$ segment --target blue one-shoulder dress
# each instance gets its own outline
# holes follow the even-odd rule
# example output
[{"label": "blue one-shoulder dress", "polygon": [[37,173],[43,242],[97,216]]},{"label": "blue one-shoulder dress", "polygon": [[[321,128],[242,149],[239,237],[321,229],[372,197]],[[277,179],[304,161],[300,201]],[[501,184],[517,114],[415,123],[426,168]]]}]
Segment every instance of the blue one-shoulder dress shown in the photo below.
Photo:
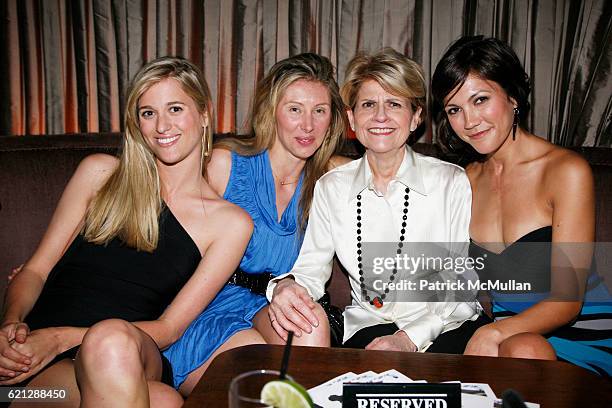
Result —
[{"label": "blue one-shoulder dress", "polygon": [[[289,271],[297,258],[301,244],[298,222],[299,201],[302,179],[299,181],[293,196],[279,221],[277,216],[275,187],[268,152],[264,152],[254,156],[243,156],[232,152],[232,167],[224,198],[246,210],[254,221],[254,230],[239,267],[245,272],[255,274],[269,272],[276,276]],[[190,373],[204,363],[212,354],[219,347],[235,333],[253,327],[252,319],[267,303],[266,298],[239,286],[227,284],[202,313],[191,324],[179,340],[163,352],[172,364],[174,375],[174,384],[177,389]]]}]

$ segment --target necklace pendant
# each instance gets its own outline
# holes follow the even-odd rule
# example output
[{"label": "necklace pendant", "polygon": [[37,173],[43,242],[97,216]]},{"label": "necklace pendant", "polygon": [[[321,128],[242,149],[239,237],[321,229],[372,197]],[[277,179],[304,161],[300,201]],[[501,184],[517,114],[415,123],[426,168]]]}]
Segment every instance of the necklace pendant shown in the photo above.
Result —
[{"label": "necklace pendant", "polygon": [[377,308],[382,308],[383,304],[383,303],[382,299],[378,296],[373,299],[373,305]]}]

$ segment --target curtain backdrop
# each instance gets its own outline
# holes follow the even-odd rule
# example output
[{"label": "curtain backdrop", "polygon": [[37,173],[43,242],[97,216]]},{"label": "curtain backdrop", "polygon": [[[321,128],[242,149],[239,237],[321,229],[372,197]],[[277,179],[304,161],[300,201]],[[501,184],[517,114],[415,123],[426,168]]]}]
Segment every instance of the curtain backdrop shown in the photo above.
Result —
[{"label": "curtain backdrop", "polygon": [[347,63],[357,50],[376,50],[383,46],[391,46],[421,63],[428,79],[449,43],[464,34],[481,34],[494,36],[511,43],[519,56],[533,82],[532,109],[529,124],[533,132],[558,144],[569,146],[612,146],[612,1],[606,0],[324,0],[0,0],[0,29],[0,134],[15,135],[121,131],[125,91],[129,80],[143,63],[159,56],[178,55],[188,58],[203,68],[213,94],[217,132],[246,133],[250,99],[257,81],[277,60],[302,52],[316,52],[329,57],[337,68],[338,81],[342,81]]}]

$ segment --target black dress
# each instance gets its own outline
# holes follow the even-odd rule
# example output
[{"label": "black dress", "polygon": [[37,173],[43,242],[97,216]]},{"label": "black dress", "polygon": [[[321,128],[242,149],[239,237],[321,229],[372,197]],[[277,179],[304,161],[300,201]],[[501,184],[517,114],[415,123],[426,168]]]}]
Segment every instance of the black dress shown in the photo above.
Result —
[{"label": "black dress", "polygon": [[[58,326],[89,327],[102,320],[116,318],[131,322],[155,320],[162,314],[194,272],[201,259],[201,255],[197,246],[169,209],[164,206],[159,221],[159,243],[155,251],[150,253],[130,248],[117,238],[105,245],[98,245],[86,241],[82,235],[78,235],[49,275],[39,298],[25,320],[31,330]],[[61,358],[74,357],[78,347],[61,354]]]},{"label": "black dress", "polygon": [[[491,252],[472,241],[470,245],[470,256],[475,259],[480,257],[485,260],[483,269],[479,271],[480,279],[506,283],[504,290],[490,290],[493,318],[498,320],[513,316],[546,299],[550,295],[551,276],[552,226],[545,226],[530,232],[507,247],[500,253]],[[605,376],[612,376],[612,297],[604,280],[592,270],[588,278],[581,311],[573,321],[544,335],[557,353],[557,358],[585,368]],[[559,274],[556,281],[562,281],[566,288],[577,288],[578,283],[571,279],[575,276],[570,273],[569,278]],[[529,282],[532,287],[527,290],[512,288],[512,282]],[[571,251],[572,245],[557,244],[557,255],[565,250]]]}]

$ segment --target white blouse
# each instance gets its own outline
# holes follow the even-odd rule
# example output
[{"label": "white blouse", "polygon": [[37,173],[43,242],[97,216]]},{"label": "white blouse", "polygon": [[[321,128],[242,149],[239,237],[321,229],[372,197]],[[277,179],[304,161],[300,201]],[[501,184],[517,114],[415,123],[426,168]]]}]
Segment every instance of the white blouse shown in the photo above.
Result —
[{"label": "white blouse", "polygon": [[[377,308],[362,298],[357,257],[356,196],[361,193],[362,224],[361,231],[362,242],[398,242],[403,216],[405,188],[410,187],[405,242],[427,242],[468,243],[471,202],[471,190],[467,176],[461,167],[431,157],[420,155],[407,146],[403,161],[384,195],[375,190],[370,167],[365,156],[328,172],[316,184],[307,227],[299,256],[291,271],[272,280],[267,289],[267,297],[270,301],[276,282],[291,274],[297,283],[305,287],[314,299],[319,299],[324,293],[324,286],[331,274],[334,253],[348,273],[351,289],[352,304],[344,310],[344,342],[359,330],[377,324],[394,323],[407,334],[420,351],[424,351],[440,333],[457,328],[465,321],[477,319],[477,302],[454,302],[384,301],[382,308]],[[371,299],[377,294],[368,292]]]}]

